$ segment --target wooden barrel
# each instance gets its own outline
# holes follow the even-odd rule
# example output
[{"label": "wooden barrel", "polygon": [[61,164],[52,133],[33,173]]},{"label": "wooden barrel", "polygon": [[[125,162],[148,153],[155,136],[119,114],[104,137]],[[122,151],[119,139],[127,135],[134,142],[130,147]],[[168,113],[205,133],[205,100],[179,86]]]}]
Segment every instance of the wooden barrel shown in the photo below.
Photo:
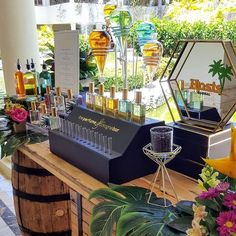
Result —
[{"label": "wooden barrel", "polygon": [[24,236],[41,236],[45,235],[54,236],[71,236],[70,219],[70,215],[69,211],[70,207],[70,203],[69,188],[64,183],[47,171],[18,151],[12,156],[12,182],[14,199],[14,203],[16,214],[18,224]]}]

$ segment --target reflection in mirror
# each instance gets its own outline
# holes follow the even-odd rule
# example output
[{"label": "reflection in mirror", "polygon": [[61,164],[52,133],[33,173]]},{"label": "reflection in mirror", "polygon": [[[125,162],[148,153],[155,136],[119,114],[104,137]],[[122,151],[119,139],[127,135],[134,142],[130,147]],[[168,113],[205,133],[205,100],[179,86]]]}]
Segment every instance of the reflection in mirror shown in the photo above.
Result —
[{"label": "reflection in mirror", "polygon": [[[236,109],[235,105],[236,101],[236,56],[231,42],[227,41],[195,41],[183,41],[178,44],[182,47],[182,51],[173,55],[179,55],[176,63],[168,79],[172,95],[175,101],[178,110],[182,119],[182,121],[187,119],[196,120],[208,124],[215,128],[219,126],[221,127],[225,125],[234,113]],[[161,82],[165,82],[164,78]]]}]

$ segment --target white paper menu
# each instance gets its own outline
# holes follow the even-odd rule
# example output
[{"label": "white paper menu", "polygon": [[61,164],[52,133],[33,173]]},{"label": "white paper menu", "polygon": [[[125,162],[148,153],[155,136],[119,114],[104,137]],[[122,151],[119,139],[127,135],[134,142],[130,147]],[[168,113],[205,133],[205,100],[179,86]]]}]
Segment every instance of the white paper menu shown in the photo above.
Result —
[{"label": "white paper menu", "polygon": [[68,89],[72,89],[74,94],[77,94],[79,91],[79,78],[80,70],[79,66],[80,62],[79,57],[80,59],[79,50],[79,31],[61,31],[55,33],[55,87],[61,87],[62,91],[66,92]]}]

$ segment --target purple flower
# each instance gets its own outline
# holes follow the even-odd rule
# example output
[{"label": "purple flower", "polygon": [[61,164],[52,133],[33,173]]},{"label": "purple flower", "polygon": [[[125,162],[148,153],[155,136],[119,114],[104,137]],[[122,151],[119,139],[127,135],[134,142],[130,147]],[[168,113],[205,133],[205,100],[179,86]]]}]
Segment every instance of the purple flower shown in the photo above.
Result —
[{"label": "purple flower", "polygon": [[223,183],[219,183],[216,187],[216,190],[219,192],[226,192],[230,186],[230,184],[226,182],[221,182]]},{"label": "purple flower", "polygon": [[228,207],[229,208],[234,209],[232,210],[236,210],[236,193],[227,193],[229,194],[225,195],[223,205]]},{"label": "purple flower", "polygon": [[236,232],[236,211],[229,211],[227,212],[221,212],[217,218],[216,221],[218,225],[217,230],[219,232],[220,236],[229,236]]},{"label": "purple flower", "polygon": [[230,185],[230,184],[226,182],[221,182],[223,183],[219,183],[215,188],[209,188],[208,190],[201,193],[198,198],[202,200],[206,199],[210,200],[214,198],[219,196],[219,194],[227,191]]},{"label": "purple flower", "polygon": [[198,197],[199,199],[203,200],[207,199],[210,200],[218,196],[219,196],[219,191],[216,190],[216,188],[209,188],[208,191],[205,191],[201,193]]}]

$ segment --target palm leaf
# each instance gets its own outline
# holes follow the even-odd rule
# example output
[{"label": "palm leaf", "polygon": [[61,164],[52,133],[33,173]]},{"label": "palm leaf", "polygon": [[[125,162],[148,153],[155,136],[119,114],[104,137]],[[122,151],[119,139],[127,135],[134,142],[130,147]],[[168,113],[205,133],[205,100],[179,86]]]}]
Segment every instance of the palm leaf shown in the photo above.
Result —
[{"label": "palm leaf", "polygon": [[[116,225],[116,232],[117,236],[125,236],[166,235],[181,235],[183,233],[173,227],[176,225],[167,226],[173,221],[183,216],[180,210],[177,210],[173,207],[165,208],[161,206],[153,205],[147,203],[147,194],[149,190],[144,188],[133,186],[128,186],[110,185],[110,188],[104,188],[93,191],[90,195],[89,199],[96,198],[101,201],[93,208],[92,219],[90,226],[90,231],[92,236],[108,236],[112,235],[112,231]],[[164,205],[164,199],[158,198],[153,194],[150,202]],[[188,215],[189,218],[193,217]],[[184,225],[188,225],[188,221],[187,223]]]}]

